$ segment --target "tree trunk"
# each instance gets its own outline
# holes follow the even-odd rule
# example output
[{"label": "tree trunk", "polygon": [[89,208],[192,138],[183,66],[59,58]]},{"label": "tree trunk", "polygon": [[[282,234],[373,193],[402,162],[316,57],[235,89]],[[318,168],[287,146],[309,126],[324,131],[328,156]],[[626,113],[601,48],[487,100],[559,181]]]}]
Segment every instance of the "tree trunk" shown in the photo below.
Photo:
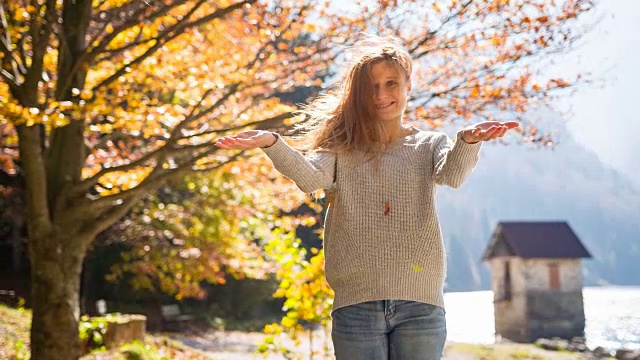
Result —
[{"label": "tree trunk", "polygon": [[80,247],[66,246],[65,245],[82,243],[81,239],[72,239],[59,232],[54,232],[49,238],[31,242],[42,246],[35,246],[31,248],[32,275],[32,295],[33,315],[31,331],[31,358],[41,360],[58,360],[63,359],[74,360],[80,358],[80,348],[78,327],[79,317],[79,303],[80,277],[84,255],[84,251]]}]

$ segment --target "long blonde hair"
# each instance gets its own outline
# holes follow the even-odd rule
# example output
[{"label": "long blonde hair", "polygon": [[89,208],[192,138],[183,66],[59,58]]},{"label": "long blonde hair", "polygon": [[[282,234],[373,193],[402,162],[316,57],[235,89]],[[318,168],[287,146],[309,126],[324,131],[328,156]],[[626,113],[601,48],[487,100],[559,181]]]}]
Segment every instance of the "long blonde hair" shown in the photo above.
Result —
[{"label": "long blonde hair", "polygon": [[371,153],[376,153],[384,149],[386,135],[383,124],[373,116],[373,99],[374,93],[371,72],[372,65],[385,61],[395,67],[401,75],[404,75],[407,83],[411,81],[412,66],[410,54],[399,44],[398,38],[369,36],[356,44],[352,49],[353,59],[333,90],[316,98],[307,105],[302,107],[300,111],[306,118],[296,129],[305,135],[299,146],[307,149],[331,151],[336,153],[359,150]]}]

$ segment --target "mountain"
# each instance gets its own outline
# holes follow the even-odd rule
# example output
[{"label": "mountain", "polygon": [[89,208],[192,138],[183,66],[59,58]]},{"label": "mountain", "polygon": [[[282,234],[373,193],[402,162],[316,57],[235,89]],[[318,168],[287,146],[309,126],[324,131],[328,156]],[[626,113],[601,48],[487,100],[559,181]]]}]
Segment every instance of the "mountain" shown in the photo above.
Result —
[{"label": "mountain", "polygon": [[448,266],[447,291],[462,291],[490,289],[490,281],[488,267],[480,258],[490,239],[492,231],[499,221],[567,221],[577,235],[587,247],[593,258],[582,260],[586,285],[610,284],[615,285],[640,285],[640,190],[625,177],[599,160],[597,154],[586,149],[571,138],[563,128],[553,130],[562,134],[563,141],[553,148],[534,148],[524,145],[484,144],[478,165],[467,181],[458,189],[442,187],[438,190],[437,205],[448,256]]}]

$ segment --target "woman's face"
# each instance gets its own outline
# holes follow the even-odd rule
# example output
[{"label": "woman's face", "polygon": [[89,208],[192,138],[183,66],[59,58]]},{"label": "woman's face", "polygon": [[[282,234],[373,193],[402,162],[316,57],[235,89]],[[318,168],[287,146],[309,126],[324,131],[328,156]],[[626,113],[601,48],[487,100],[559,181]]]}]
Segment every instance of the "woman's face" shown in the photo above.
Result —
[{"label": "woman's face", "polygon": [[384,61],[373,64],[371,68],[374,95],[373,104],[374,114],[382,121],[401,121],[406,105],[408,92],[410,91],[410,83],[407,83],[404,75],[399,72],[397,68],[387,61]]}]

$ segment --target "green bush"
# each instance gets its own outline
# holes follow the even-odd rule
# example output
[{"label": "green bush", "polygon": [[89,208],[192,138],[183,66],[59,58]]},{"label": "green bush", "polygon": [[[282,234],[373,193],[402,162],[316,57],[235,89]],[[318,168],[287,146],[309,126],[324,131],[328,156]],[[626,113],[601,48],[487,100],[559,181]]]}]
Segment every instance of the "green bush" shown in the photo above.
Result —
[{"label": "green bush", "polygon": [[86,316],[83,316],[79,324],[79,335],[83,350],[83,353],[88,353],[94,350],[105,350],[104,341],[104,336],[107,330],[108,320],[106,317],[100,317],[90,318]]},{"label": "green bush", "polygon": [[155,349],[144,345],[142,342],[138,341],[131,342],[133,343],[123,345],[120,349],[120,353],[123,355],[125,360],[160,360]]}]

